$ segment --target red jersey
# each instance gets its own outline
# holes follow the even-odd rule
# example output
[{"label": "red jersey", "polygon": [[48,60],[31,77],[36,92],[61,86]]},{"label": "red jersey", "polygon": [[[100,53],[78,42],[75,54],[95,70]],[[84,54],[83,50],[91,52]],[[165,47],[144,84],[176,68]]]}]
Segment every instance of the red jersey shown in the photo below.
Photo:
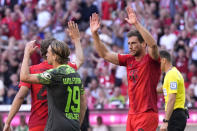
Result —
[{"label": "red jersey", "polygon": [[[31,128],[42,125],[46,125],[46,124],[48,117],[48,113],[47,96],[47,89],[45,85],[37,84],[32,84],[28,83],[20,82],[19,89],[21,86],[25,86],[31,89],[31,96],[32,100],[31,105],[31,114],[29,120],[29,128]],[[36,74],[41,73],[47,70],[52,68],[52,65],[49,65],[47,61],[45,61],[41,63],[40,64],[31,66],[30,69],[30,73],[32,74]],[[77,68],[76,64],[68,63],[68,65],[75,69],[77,69]]]},{"label": "red jersey", "polygon": [[133,114],[142,113],[151,110],[155,112],[158,112],[157,105],[157,93],[156,91],[157,85],[159,81],[161,73],[160,66],[160,59],[157,61],[152,59],[148,54],[143,57],[140,61],[136,61],[134,56],[133,56],[129,54],[124,55],[118,54],[119,64],[122,66],[126,66],[127,68],[127,73],[128,85],[129,105],[130,109],[129,114]]}]

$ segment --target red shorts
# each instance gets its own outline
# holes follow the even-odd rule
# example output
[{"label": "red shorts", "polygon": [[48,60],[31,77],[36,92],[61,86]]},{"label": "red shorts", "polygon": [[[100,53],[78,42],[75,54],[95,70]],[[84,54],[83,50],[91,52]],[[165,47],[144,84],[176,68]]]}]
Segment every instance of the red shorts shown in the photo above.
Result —
[{"label": "red shorts", "polygon": [[29,131],[44,131],[45,125],[40,125],[42,126],[37,126],[29,129]]},{"label": "red shorts", "polygon": [[157,113],[150,111],[148,112],[146,112],[138,114],[130,114],[128,115],[127,122],[126,131],[156,131],[156,130],[158,126],[158,113]]}]

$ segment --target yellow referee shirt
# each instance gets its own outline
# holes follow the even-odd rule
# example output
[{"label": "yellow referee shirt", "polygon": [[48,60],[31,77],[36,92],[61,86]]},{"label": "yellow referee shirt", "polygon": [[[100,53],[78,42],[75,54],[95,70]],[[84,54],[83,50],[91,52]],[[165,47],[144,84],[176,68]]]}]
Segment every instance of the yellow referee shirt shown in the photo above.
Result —
[{"label": "yellow referee shirt", "polygon": [[174,107],[174,110],[178,108],[183,108],[184,110],[185,100],[185,91],[184,80],[181,73],[175,68],[177,67],[173,67],[172,69],[167,72],[164,79],[163,90],[164,95],[165,99],[165,111],[167,110],[167,106],[169,97],[169,94],[174,93],[176,93],[176,99]]}]

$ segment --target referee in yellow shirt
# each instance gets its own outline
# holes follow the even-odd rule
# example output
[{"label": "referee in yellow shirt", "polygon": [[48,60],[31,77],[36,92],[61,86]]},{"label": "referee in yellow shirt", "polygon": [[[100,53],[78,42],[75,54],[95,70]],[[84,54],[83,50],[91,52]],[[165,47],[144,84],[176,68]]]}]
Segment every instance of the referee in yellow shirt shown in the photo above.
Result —
[{"label": "referee in yellow shirt", "polygon": [[163,92],[165,99],[165,117],[161,126],[160,131],[184,131],[184,130],[186,126],[187,119],[187,115],[184,107],[185,103],[185,93],[184,80],[181,74],[176,68],[177,67],[173,67],[171,62],[171,58],[170,54],[166,51],[160,51],[161,65],[161,70],[166,73],[164,80],[163,86],[162,88],[158,88],[157,91],[158,92]]}]

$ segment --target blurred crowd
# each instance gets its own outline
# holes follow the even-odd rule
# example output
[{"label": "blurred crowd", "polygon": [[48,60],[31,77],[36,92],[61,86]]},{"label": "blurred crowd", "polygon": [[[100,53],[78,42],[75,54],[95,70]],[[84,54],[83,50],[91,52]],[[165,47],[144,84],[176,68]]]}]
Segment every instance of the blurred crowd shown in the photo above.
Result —
[{"label": "blurred crowd", "polygon": [[[84,52],[85,61],[79,72],[83,81],[87,98],[89,109],[96,109],[127,108],[129,103],[128,96],[128,85],[125,67],[117,66],[107,62],[100,58],[94,48],[89,27],[89,18],[94,11],[99,14],[101,18],[101,22],[100,37],[103,43],[112,51],[120,53],[129,53],[127,39],[127,32],[135,27],[130,25],[124,20],[127,16],[125,9],[126,6],[131,6],[135,11],[140,22],[149,30],[156,41],[160,49],[166,49],[172,54],[174,66],[178,68],[183,75],[185,80],[186,96],[187,107],[197,107],[197,0],[0,0],[0,85],[0,104],[11,104],[18,90],[19,75],[25,44],[31,40],[37,40],[39,45],[40,41],[49,37],[53,37],[59,40],[64,41],[69,45],[71,51],[70,60],[74,62],[76,58],[74,45],[68,36],[66,30],[67,22],[71,20],[75,21],[78,25],[81,35],[81,42]],[[31,57],[31,65],[38,64],[43,60],[40,55],[40,51],[38,49]],[[164,108],[164,100],[162,96],[158,95],[158,104],[159,108]],[[29,92],[24,104],[31,104],[31,96]],[[162,85],[162,77],[158,86]]]}]

